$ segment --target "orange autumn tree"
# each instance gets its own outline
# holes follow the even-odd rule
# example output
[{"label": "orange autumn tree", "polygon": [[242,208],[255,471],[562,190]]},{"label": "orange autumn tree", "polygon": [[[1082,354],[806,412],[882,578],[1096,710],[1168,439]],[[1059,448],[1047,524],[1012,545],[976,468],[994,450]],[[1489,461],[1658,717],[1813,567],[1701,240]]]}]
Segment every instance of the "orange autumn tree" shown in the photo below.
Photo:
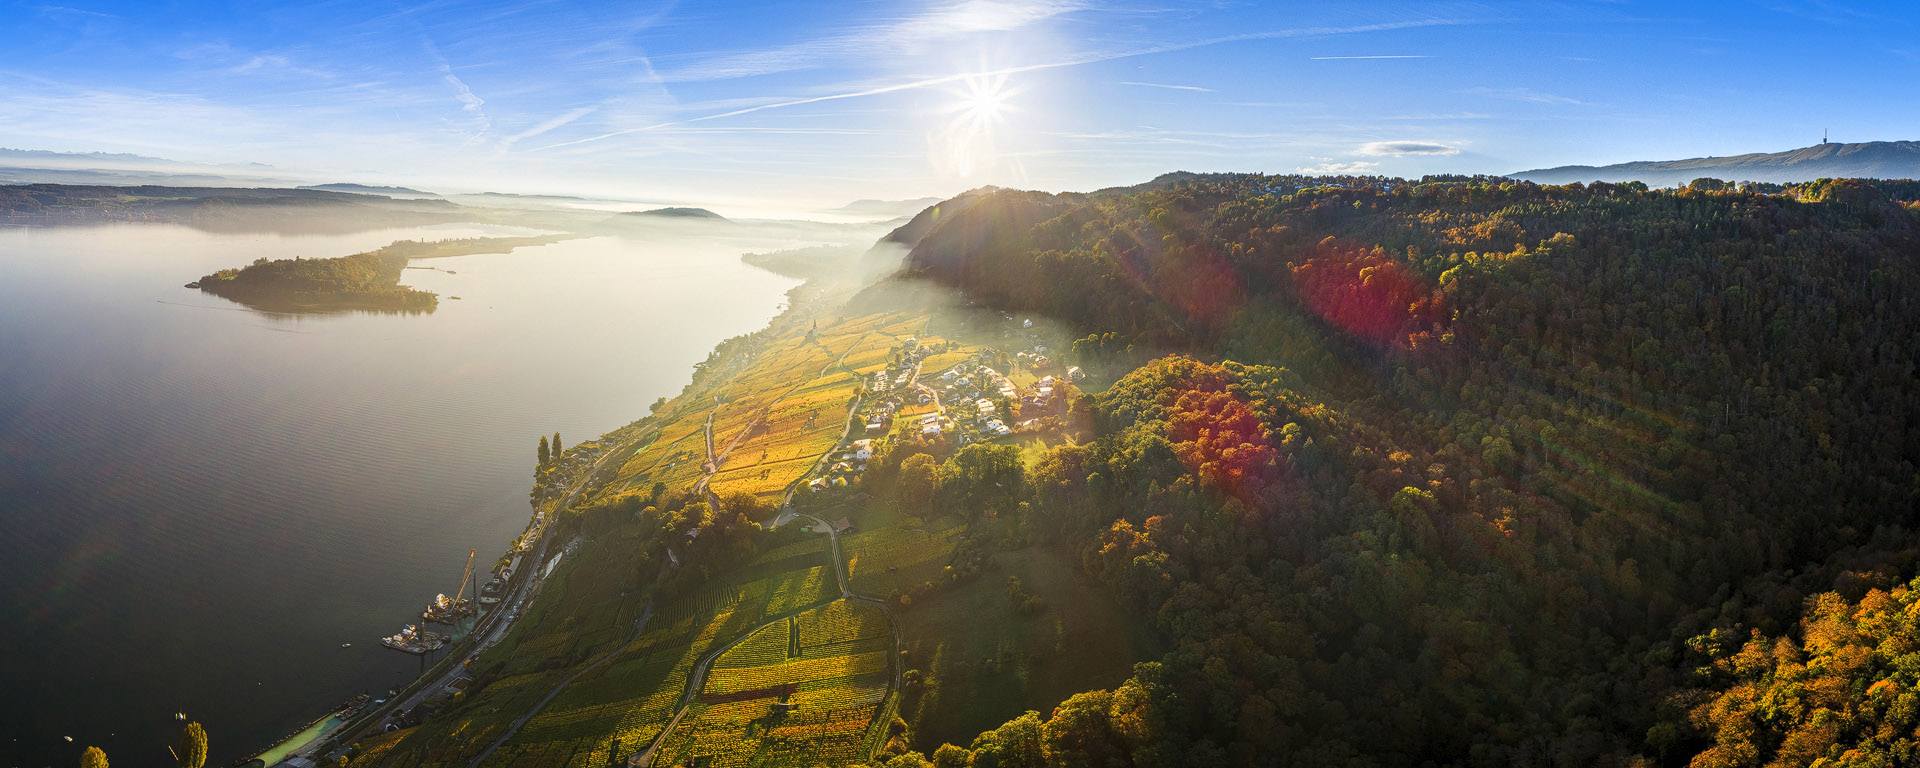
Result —
[{"label": "orange autumn tree", "polygon": [[[1109,403],[1124,404],[1107,418],[1111,426],[1130,425],[1129,453],[1161,451],[1174,461],[1149,461],[1145,464],[1186,477],[1200,488],[1249,503],[1287,471],[1286,459],[1277,451],[1264,421],[1250,400],[1235,363],[1212,364],[1177,356],[1160,359],[1135,372],[1109,390]],[[1128,398],[1113,397],[1119,392],[1129,392]],[[1170,485],[1174,477],[1160,477]]]},{"label": "orange autumn tree", "polygon": [[[1694,768],[1778,767],[1820,764],[1839,766],[1912,766],[1920,756],[1920,580],[1889,591],[1873,589],[1854,604],[1833,591],[1810,598],[1799,626],[1798,636],[1765,637],[1756,629],[1737,650],[1718,633],[1695,638],[1689,645],[1712,660],[1699,674],[1718,682],[1717,691],[1682,693],[1678,702],[1691,705],[1687,720],[1712,745],[1691,758]],[[1680,734],[1657,726],[1651,740],[1670,740]]]},{"label": "orange autumn tree", "polygon": [[1214,377],[1196,383],[1193,388],[1169,393],[1172,400],[1167,431],[1176,456],[1200,480],[1200,486],[1245,500],[1258,492],[1272,477],[1280,462],[1262,423],[1244,399],[1229,391]]}]

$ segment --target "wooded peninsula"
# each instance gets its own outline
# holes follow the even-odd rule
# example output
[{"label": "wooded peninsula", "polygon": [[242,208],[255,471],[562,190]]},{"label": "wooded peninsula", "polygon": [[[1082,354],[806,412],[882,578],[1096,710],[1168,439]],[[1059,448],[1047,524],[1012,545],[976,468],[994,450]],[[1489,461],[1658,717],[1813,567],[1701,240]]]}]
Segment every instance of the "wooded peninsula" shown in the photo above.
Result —
[{"label": "wooded peninsula", "polygon": [[405,312],[430,312],[438,306],[438,295],[398,284],[408,260],[511,251],[518,247],[550,244],[573,237],[565,234],[522,237],[468,238],[433,241],[400,240],[376,250],[336,258],[257,260],[244,268],[225,269],[203,277],[187,286],[267,312],[324,312],[350,310]]}]

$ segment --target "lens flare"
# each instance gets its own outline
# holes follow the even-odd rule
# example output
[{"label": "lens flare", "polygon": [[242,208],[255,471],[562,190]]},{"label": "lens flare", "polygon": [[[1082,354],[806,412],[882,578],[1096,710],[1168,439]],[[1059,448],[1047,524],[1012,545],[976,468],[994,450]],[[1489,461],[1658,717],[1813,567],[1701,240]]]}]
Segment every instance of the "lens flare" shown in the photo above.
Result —
[{"label": "lens flare", "polygon": [[997,136],[1017,109],[1011,101],[1018,91],[1008,85],[1005,72],[964,77],[949,93],[951,100],[941,111],[943,120],[930,136],[930,149],[935,167],[943,173],[966,177],[990,170],[998,158]]}]

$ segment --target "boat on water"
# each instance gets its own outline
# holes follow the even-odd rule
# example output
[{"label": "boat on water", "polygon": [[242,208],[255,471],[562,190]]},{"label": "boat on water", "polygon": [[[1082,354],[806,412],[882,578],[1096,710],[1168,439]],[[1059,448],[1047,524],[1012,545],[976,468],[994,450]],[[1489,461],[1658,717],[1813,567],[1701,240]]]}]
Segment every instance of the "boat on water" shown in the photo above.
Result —
[{"label": "boat on water", "polygon": [[501,602],[501,595],[505,588],[505,581],[502,576],[496,575],[482,587],[479,600],[481,605],[494,605]]},{"label": "boat on water", "polygon": [[408,625],[399,633],[381,639],[382,644],[393,649],[417,655],[421,655],[444,647],[448,640],[446,636],[426,630],[423,625]]}]

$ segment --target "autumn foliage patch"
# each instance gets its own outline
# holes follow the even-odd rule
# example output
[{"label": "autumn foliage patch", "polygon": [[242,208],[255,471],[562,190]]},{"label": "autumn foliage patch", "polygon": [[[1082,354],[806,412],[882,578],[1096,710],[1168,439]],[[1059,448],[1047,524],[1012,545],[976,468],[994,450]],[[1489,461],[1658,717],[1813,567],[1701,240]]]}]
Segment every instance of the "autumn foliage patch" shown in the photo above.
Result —
[{"label": "autumn foliage patch", "polygon": [[1189,376],[1163,392],[1163,404],[1167,406],[1166,433],[1176,456],[1201,486],[1248,501],[1277,478],[1283,463],[1259,417],[1244,398],[1230,390],[1231,374],[1219,366],[1195,364]]},{"label": "autumn foliage patch", "polygon": [[1369,251],[1337,250],[1323,253],[1292,269],[1299,300],[1314,314],[1343,331],[1378,346],[1412,348],[1435,338],[1450,314],[1442,294],[1426,287],[1421,279],[1377,249]]}]

